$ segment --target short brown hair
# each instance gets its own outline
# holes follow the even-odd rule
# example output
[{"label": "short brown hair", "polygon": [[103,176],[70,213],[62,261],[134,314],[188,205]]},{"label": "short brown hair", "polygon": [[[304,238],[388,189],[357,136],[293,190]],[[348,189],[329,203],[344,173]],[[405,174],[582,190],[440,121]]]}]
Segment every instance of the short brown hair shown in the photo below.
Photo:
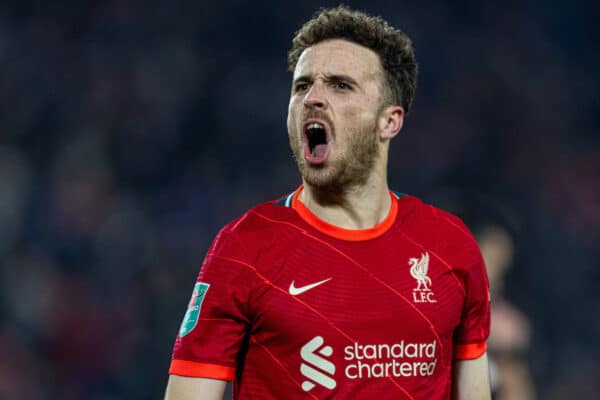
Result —
[{"label": "short brown hair", "polygon": [[371,49],[378,55],[384,72],[383,100],[385,105],[394,104],[401,105],[408,112],[412,104],[416,85],[417,67],[411,40],[405,33],[390,26],[386,21],[379,17],[374,17],[361,12],[355,11],[345,6],[341,6],[331,9],[323,9],[301,27],[294,37],[291,48],[288,54],[288,69],[293,72],[300,56],[305,49],[325,40],[334,39],[344,39]]}]

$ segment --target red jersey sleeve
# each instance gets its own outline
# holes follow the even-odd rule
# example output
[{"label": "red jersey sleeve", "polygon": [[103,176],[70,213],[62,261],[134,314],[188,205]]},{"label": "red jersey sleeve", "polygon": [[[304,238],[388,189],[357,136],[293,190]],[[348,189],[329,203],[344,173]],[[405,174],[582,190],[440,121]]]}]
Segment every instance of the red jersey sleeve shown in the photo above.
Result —
[{"label": "red jersey sleeve", "polygon": [[252,266],[244,261],[243,246],[230,235],[224,228],[215,239],[204,260],[180,329],[175,342],[169,374],[227,380],[232,380],[235,375],[236,362],[240,351],[246,338],[251,319],[249,309],[249,298],[255,279],[255,274]]},{"label": "red jersey sleeve", "polygon": [[464,232],[467,237],[463,244],[465,258],[464,263],[460,268],[460,275],[464,285],[466,296],[461,321],[454,334],[454,358],[459,359],[475,359],[486,353],[486,343],[490,330],[490,307],[489,284],[483,258],[475,240],[465,225],[456,217],[455,221]]}]

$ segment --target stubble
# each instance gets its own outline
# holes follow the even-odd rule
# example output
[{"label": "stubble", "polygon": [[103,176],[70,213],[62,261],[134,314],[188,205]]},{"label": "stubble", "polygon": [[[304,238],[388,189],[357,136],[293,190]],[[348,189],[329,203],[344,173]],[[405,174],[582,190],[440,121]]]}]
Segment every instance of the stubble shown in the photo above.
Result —
[{"label": "stubble", "polygon": [[[324,164],[312,165],[305,160],[301,132],[289,132],[290,146],[302,177],[307,184],[312,186],[324,195],[340,196],[352,188],[364,186],[367,182],[373,170],[380,153],[376,132],[376,117],[370,123],[361,127],[350,128],[344,136],[345,143],[336,142],[334,152]],[[332,136],[337,139],[341,138],[332,131]]]}]

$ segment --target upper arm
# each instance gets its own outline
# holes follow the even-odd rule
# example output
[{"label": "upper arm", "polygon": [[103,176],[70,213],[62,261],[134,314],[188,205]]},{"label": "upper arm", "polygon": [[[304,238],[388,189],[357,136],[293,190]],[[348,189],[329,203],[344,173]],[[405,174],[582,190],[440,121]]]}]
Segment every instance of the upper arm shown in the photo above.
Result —
[{"label": "upper arm", "polygon": [[253,266],[245,261],[245,255],[239,241],[226,234],[218,234],[203,263],[174,345],[172,358],[169,370],[171,375],[213,379],[226,381],[234,378],[240,351],[244,350],[243,345],[247,336],[252,318],[250,310],[250,294],[257,281]]},{"label": "upper arm", "polygon": [[491,393],[489,379],[489,370],[486,349],[486,340],[489,335],[490,327],[490,302],[488,280],[481,254],[474,240],[469,237],[466,267],[463,276],[466,294],[463,316],[455,334],[455,341],[453,373],[453,400],[491,400]]},{"label": "upper arm", "polygon": [[478,358],[469,360],[456,360],[454,364],[453,373],[453,400],[491,400],[487,354],[485,353]]},{"label": "upper arm", "polygon": [[217,236],[203,263],[178,334],[176,338],[169,370],[169,383],[176,382],[175,388],[168,391],[175,390],[178,395],[188,397],[173,397],[177,399],[187,399],[199,390],[203,393],[217,383],[219,389],[227,380],[233,380],[250,324],[249,300],[251,289],[255,286],[256,276],[252,266],[245,261],[244,248],[231,235],[222,232]]},{"label": "upper arm", "polygon": [[186,377],[174,375],[170,375],[169,378],[165,396],[165,400],[222,400],[226,385],[226,381],[213,379]]}]

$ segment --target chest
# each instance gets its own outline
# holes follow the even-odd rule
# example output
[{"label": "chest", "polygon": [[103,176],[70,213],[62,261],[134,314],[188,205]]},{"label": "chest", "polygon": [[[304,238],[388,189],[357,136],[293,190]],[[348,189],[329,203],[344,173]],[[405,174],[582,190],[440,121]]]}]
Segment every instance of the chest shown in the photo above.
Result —
[{"label": "chest", "polygon": [[252,304],[255,312],[254,331],[268,333],[274,338],[290,341],[329,332],[345,338],[350,342],[386,342],[440,340],[449,340],[460,321],[465,297],[465,290],[459,278],[440,252],[398,239],[357,243],[331,243],[315,241],[288,244],[264,253],[257,263],[266,283],[253,294]]}]

